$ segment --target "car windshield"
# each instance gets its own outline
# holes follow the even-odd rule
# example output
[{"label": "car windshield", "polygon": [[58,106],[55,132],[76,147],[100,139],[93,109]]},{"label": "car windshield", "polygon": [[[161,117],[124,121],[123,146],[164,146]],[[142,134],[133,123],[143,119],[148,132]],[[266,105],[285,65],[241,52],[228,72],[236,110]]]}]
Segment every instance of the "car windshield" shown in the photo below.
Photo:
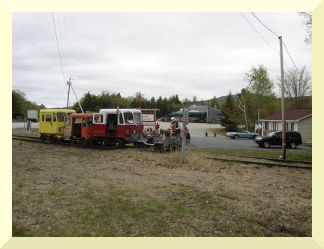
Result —
[{"label": "car windshield", "polygon": [[276,132],[272,132],[267,135],[268,136],[272,137],[275,133],[276,135]]}]

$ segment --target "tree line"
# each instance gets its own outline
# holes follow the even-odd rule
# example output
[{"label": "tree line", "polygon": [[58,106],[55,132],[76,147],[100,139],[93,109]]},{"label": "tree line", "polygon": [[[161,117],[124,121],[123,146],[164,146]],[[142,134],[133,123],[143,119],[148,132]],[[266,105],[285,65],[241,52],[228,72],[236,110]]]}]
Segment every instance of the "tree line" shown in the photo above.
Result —
[{"label": "tree line", "polygon": [[[198,101],[195,95],[192,100],[185,98],[184,100],[180,100],[178,94],[173,95],[168,98],[160,96],[156,99],[154,96],[149,99],[145,98],[141,92],[137,92],[134,96],[122,97],[120,93],[116,93],[102,92],[101,94],[97,95],[86,92],[79,101],[84,111],[97,112],[101,109],[106,108],[117,108],[118,105],[120,109],[121,108],[132,108],[153,109],[155,108],[160,110],[156,113],[158,117],[162,117],[167,115],[173,112],[177,111],[184,106],[190,105],[196,103],[206,104],[213,107],[218,106],[218,102],[216,97],[210,100],[204,101]],[[72,106],[77,112],[81,112],[79,105],[76,103]]]},{"label": "tree line", "polygon": [[[259,123],[259,120],[276,112],[281,111],[281,99],[277,98],[274,90],[275,84],[270,78],[267,69],[262,65],[255,67],[253,66],[249,72],[245,74],[246,87],[241,89],[241,93],[234,95],[230,92],[220,107],[222,114],[221,125],[225,127],[227,131],[236,131],[241,126],[248,130],[254,130],[256,123]],[[311,108],[312,106],[311,97],[312,91],[310,74],[304,66],[300,69],[287,70],[284,74],[285,109],[294,109]],[[278,80],[277,85],[281,93],[281,84]]]},{"label": "tree line", "polygon": [[27,99],[25,93],[19,90],[19,89],[16,89],[12,90],[12,118],[15,119],[26,119],[27,117],[27,110],[37,110],[44,109],[47,108],[43,105],[38,105],[35,103],[28,100]]}]

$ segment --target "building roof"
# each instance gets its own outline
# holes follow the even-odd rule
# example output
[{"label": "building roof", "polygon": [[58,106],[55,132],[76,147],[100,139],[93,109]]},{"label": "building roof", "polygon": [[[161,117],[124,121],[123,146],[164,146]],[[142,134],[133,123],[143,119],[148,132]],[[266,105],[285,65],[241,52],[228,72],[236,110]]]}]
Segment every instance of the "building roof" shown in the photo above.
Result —
[{"label": "building roof", "polygon": [[[288,120],[299,120],[307,117],[312,115],[312,109],[288,109],[290,110],[285,110],[285,119]],[[280,120],[282,119],[281,112],[277,112],[267,117],[261,119],[261,121],[274,120]]]}]

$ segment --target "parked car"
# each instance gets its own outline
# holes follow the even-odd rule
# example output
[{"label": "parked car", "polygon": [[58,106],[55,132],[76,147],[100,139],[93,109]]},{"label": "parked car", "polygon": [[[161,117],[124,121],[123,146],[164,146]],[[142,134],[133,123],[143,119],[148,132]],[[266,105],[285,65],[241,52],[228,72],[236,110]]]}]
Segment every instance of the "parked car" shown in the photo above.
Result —
[{"label": "parked car", "polygon": [[[269,148],[271,145],[280,146],[282,145],[282,134],[281,130],[276,132],[272,132],[270,133],[266,136],[260,136],[255,139],[255,142],[261,147]],[[302,138],[299,132],[293,131],[288,131],[290,132],[286,132],[286,143],[287,147],[294,149],[299,145],[302,144]]]},{"label": "parked car", "polygon": [[260,135],[257,133],[253,133],[246,130],[244,130],[240,132],[227,132],[226,135],[228,137],[233,138],[231,139],[244,138],[255,139],[255,138]]}]

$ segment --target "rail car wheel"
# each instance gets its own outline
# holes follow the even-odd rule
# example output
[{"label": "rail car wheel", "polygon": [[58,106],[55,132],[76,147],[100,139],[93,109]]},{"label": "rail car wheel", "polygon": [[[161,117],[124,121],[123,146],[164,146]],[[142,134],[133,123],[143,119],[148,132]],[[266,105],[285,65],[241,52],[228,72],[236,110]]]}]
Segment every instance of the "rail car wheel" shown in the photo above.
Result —
[{"label": "rail car wheel", "polygon": [[120,139],[116,139],[115,143],[115,147],[117,148],[121,148],[124,147],[124,142]]},{"label": "rail car wheel", "polygon": [[45,142],[46,138],[47,138],[45,134],[41,134],[40,138],[41,140],[41,142]]},{"label": "rail car wheel", "polygon": [[80,140],[82,146],[88,145],[87,144],[87,140],[85,138],[81,138],[81,142]]},{"label": "rail car wheel", "polygon": [[70,143],[75,144],[76,142],[76,140],[72,137],[70,137]]},{"label": "rail car wheel", "polygon": [[56,136],[52,135],[51,137],[50,135],[50,141],[51,143],[55,143],[57,140]]},{"label": "rail car wheel", "polygon": [[101,146],[104,147],[107,145],[107,142],[104,140],[103,139],[100,143]]},{"label": "rail car wheel", "polygon": [[163,150],[163,145],[157,144],[155,144],[153,148],[154,153],[155,152],[159,152],[160,154]]}]

